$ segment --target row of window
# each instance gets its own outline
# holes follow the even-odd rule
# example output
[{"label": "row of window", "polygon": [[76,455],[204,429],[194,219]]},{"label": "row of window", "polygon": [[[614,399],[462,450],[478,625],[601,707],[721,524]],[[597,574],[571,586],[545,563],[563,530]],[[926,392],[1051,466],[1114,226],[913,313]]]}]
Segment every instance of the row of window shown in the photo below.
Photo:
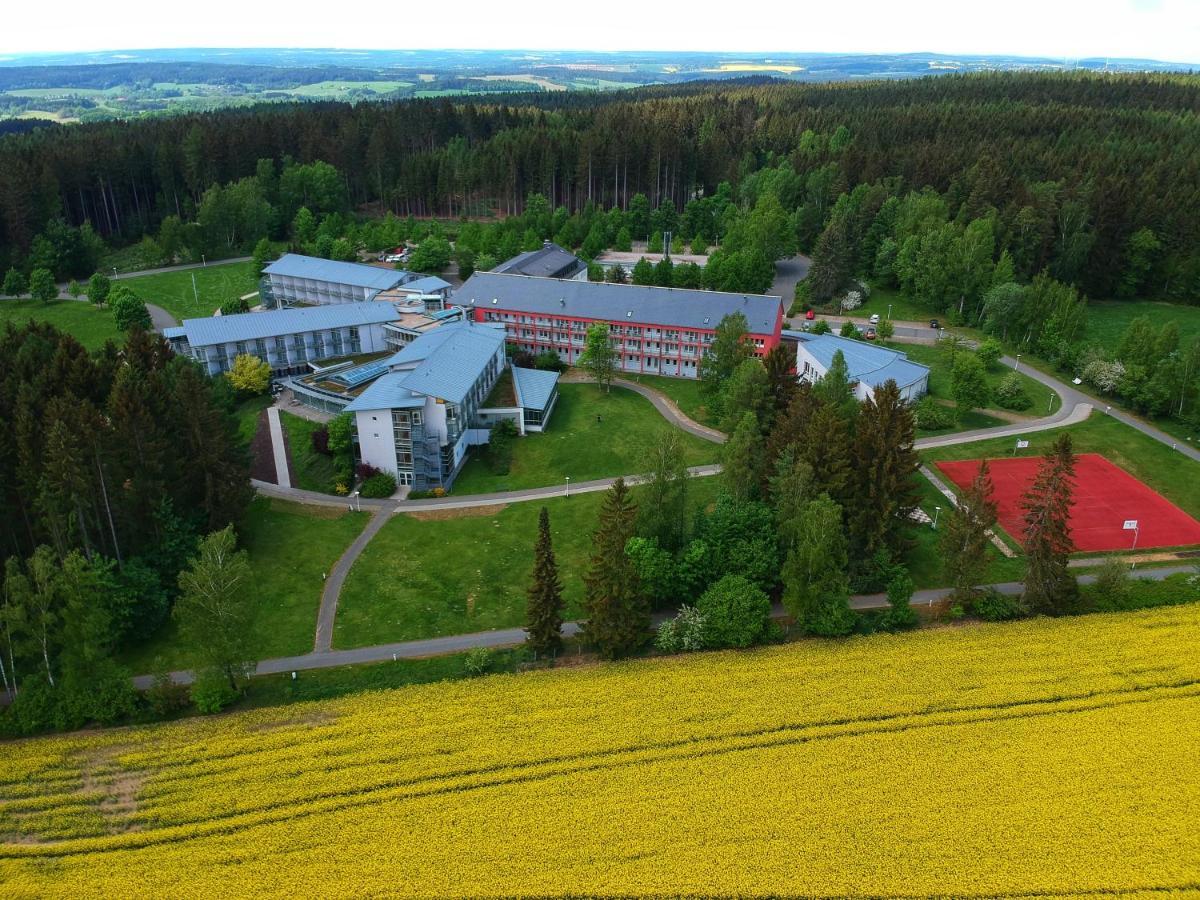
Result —
[{"label": "row of window", "polygon": [[[712,342],[713,332],[661,328],[654,326],[624,325],[616,323],[609,323],[610,336],[627,337],[649,337],[655,339],[663,338],[669,340],[708,344]],[[575,336],[586,333],[587,323],[545,317],[493,312],[488,311],[484,316],[487,321],[524,325],[547,326],[559,332],[572,332]]]}]

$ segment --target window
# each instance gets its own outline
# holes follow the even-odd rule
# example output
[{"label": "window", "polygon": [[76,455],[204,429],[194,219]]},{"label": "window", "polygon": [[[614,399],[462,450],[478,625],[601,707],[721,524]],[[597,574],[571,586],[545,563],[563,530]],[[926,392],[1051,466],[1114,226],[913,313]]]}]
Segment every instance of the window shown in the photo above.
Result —
[{"label": "window", "polygon": [[423,422],[423,415],[421,411],[414,411],[412,414],[412,425],[421,425]]}]

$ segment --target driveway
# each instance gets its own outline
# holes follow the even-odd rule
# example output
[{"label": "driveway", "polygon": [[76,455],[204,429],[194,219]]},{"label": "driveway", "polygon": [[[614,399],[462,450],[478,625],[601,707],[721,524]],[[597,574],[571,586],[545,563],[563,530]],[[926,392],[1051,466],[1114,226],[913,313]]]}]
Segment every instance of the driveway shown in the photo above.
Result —
[{"label": "driveway", "polygon": [[769,293],[783,298],[785,305],[790,306],[793,299],[796,284],[807,276],[811,263],[811,259],[799,254],[793,257],[777,261],[775,265],[775,277]]}]

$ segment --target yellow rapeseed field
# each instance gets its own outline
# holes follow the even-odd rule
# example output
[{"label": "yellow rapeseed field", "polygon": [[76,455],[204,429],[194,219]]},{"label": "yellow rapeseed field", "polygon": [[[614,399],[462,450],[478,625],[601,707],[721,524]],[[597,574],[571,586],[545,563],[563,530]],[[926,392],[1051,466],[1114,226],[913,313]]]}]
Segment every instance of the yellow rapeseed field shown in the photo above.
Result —
[{"label": "yellow rapeseed field", "polygon": [[0,746],[0,896],[178,897],[559,894],[1023,895],[1200,892],[1200,604],[1128,614],[938,630],[454,682],[168,725],[24,741]]}]

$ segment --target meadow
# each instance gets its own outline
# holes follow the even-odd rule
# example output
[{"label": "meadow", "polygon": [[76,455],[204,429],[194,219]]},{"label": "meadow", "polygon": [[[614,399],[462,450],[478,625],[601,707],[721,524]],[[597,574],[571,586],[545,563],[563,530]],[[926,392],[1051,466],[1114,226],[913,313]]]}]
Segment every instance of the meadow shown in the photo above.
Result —
[{"label": "meadow", "polygon": [[[121,281],[145,302],[160,306],[177,319],[208,317],[224,303],[257,291],[258,282],[252,261],[217,264],[129,277]],[[256,305],[258,299],[252,299],[249,304]]]},{"label": "meadow", "polygon": [[119,344],[122,339],[109,309],[97,307],[87,302],[63,299],[44,303],[32,300],[0,299],[0,329],[9,321],[16,327],[32,320],[48,322],[60,330],[73,336],[85,347],[91,350],[100,349],[109,339]]},{"label": "meadow", "polygon": [[297,896],[319,889],[324,896],[537,894],[1076,895],[1187,891],[1200,883],[1200,778],[1192,758],[1200,738],[1200,605],[1139,612],[913,632],[446,682],[177,723],[13,742],[0,763],[0,877],[6,896]]}]

